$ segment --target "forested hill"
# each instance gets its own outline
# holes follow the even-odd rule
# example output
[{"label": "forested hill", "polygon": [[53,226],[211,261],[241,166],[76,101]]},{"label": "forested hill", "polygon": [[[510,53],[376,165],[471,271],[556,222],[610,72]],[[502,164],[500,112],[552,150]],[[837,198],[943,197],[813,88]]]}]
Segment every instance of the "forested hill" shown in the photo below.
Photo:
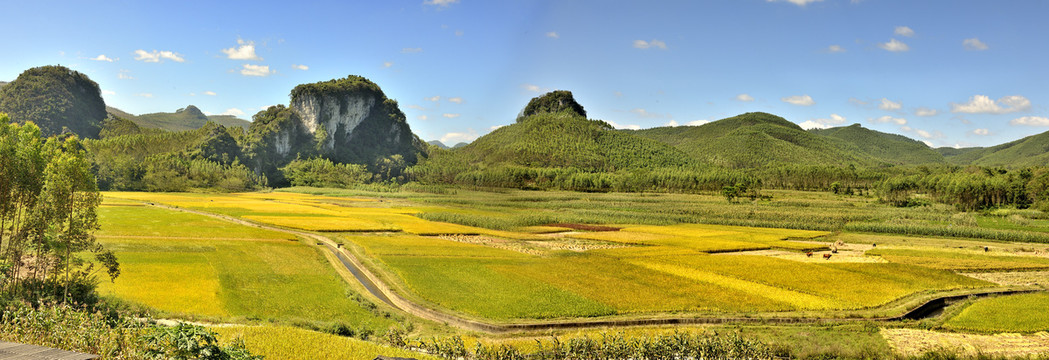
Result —
[{"label": "forested hill", "polygon": [[172,113],[167,113],[163,112],[138,115],[137,116],[112,107],[106,107],[108,113],[114,116],[128,119],[144,128],[154,128],[172,131],[178,131],[193,130],[201,128],[209,121],[228,127],[234,128],[238,127],[246,129],[251,125],[250,121],[240,119],[230,115],[206,115],[193,105],[189,105]]},{"label": "forested hill", "polygon": [[45,136],[55,135],[70,131],[85,138],[98,138],[101,127],[101,122],[106,118],[105,105],[98,85],[84,74],[61,66],[43,66],[29,69],[20,74],[14,81],[0,88],[0,111],[8,114],[12,122],[20,123],[33,122],[40,127]]},{"label": "forested hill", "polygon": [[668,144],[686,153],[698,161],[730,168],[758,168],[783,165],[873,166],[880,163],[877,159],[845,141],[838,138],[821,136],[804,130],[797,125],[781,117],[766,113],[754,112],[739,115],[698,126],[663,127],[625,132]]},{"label": "forested hill", "polygon": [[936,150],[943,155],[949,163],[960,165],[996,166],[1011,167],[1046,166],[1049,162],[1049,132],[1045,132],[996,146],[957,149],[951,148],[940,148]]},{"label": "forested hill", "polygon": [[885,133],[865,128],[858,124],[848,126],[823,129],[813,129],[808,131],[821,136],[839,139],[854,146],[864,153],[881,162],[897,165],[934,164],[945,162],[943,155],[919,141],[901,135]]}]

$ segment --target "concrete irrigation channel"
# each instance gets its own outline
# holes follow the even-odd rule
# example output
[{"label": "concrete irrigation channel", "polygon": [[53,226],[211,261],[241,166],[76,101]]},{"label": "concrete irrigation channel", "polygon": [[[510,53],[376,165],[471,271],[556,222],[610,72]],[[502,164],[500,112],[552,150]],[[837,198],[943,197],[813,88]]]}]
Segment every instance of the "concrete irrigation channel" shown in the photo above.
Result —
[{"label": "concrete irrigation channel", "polygon": [[866,321],[889,322],[907,320],[916,320],[939,316],[945,307],[951,304],[971,298],[1038,292],[1043,290],[989,290],[982,292],[959,295],[946,295],[931,299],[897,316],[870,318],[857,317],[853,318],[729,317],[662,317],[619,319],[585,319],[562,321],[515,323],[490,323],[469,319],[427,307],[402,297],[363,265],[356,256],[327,237],[316,233],[300,231],[260,224],[229,216],[147,202],[148,205],[170,210],[186,212],[210,217],[242,225],[291,234],[303,238],[312,240],[332,253],[343,267],[370,293],[384,303],[415,316],[467,330],[489,333],[494,333],[591,328],[672,325],[730,324],[739,323],[776,324],[800,324]]}]

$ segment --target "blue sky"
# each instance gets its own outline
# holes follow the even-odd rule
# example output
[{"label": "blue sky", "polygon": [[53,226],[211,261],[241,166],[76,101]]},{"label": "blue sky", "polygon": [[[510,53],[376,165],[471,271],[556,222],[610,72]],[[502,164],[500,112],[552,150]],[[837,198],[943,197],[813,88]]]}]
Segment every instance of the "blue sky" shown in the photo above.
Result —
[{"label": "blue sky", "polygon": [[23,69],[59,63],[85,73],[101,85],[107,104],[133,113],[168,112],[192,104],[212,114],[229,113],[248,119],[262,107],[289,102],[288,92],[296,85],[357,74],[369,78],[400,103],[414,132],[426,140],[438,139],[450,144],[471,140],[513,120],[529,99],[549,90],[570,89],[592,118],[606,120],[621,128],[697,124],[751,111],[773,112],[807,128],[859,124],[877,130],[901,134],[938,146],[989,146],[1049,130],[1049,24],[1049,1],[730,0],[708,1],[609,1],[437,0],[294,2],[178,1],[0,1],[1,22],[10,34],[0,41],[0,81],[12,81]]}]

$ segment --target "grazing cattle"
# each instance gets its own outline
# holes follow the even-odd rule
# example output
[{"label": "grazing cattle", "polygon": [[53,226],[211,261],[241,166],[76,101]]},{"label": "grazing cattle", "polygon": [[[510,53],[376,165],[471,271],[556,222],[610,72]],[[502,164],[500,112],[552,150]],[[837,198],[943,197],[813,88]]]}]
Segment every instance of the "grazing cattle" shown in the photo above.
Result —
[{"label": "grazing cattle", "polygon": [[876,243],[872,243],[872,247],[876,247],[878,245]]},{"label": "grazing cattle", "polygon": [[989,247],[986,247],[985,245],[984,250],[985,252],[989,252]]},{"label": "grazing cattle", "polygon": [[825,260],[829,260],[830,259],[832,255],[828,253],[826,253],[822,255]]},{"label": "grazing cattle", "polygon": [[813,252],[808,252],[806,253],[807,257],[811,257],[813,256]]}]

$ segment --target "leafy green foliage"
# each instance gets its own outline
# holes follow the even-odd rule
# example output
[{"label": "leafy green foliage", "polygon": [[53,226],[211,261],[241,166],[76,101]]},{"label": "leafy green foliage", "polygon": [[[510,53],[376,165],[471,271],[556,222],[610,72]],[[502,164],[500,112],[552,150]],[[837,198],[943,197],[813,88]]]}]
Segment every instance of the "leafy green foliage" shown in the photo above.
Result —
[{"label": "leafy green foliage", "polygon": [[69,131],[85,138],[98,138],[100,129],[100,124],[106,117],[105,105],[100,93],[99,85],[85,75],[61,66],[43,66],[26,70],[14,81],[0,89],[0,112],[5,112],[10,116],[10,120],[22,124],[34,121],[45,136],[57,135]]},{"label": "leafy green foliage", "polygon": [[293,186],[301,186],[324,187],[345,188],[364,183],[370,179],[371,175],[362,164],[336,164],[329,160],[320,158],[305,160],[298,159],[279,169]]},{"label": "leafy green foliage", "polygon": [[522,115],[518,118],[518,122],[527,117],[544,113],[559,113],[567,111],[585,118],[586,112],[581,104],[576,102],[571,92],[563,90],[557,90],[531,99],[522,112]]},{"label": "leafy green foliage", "polygon": [[301,84],[295,87],[291,92],[292,103],[301,96],[328,96],[343,97],[354,95],[365,94],[385,99],[385,95],[377,84],[361,76],[354,75],[350,75],[344,78],[309,84]]}]

